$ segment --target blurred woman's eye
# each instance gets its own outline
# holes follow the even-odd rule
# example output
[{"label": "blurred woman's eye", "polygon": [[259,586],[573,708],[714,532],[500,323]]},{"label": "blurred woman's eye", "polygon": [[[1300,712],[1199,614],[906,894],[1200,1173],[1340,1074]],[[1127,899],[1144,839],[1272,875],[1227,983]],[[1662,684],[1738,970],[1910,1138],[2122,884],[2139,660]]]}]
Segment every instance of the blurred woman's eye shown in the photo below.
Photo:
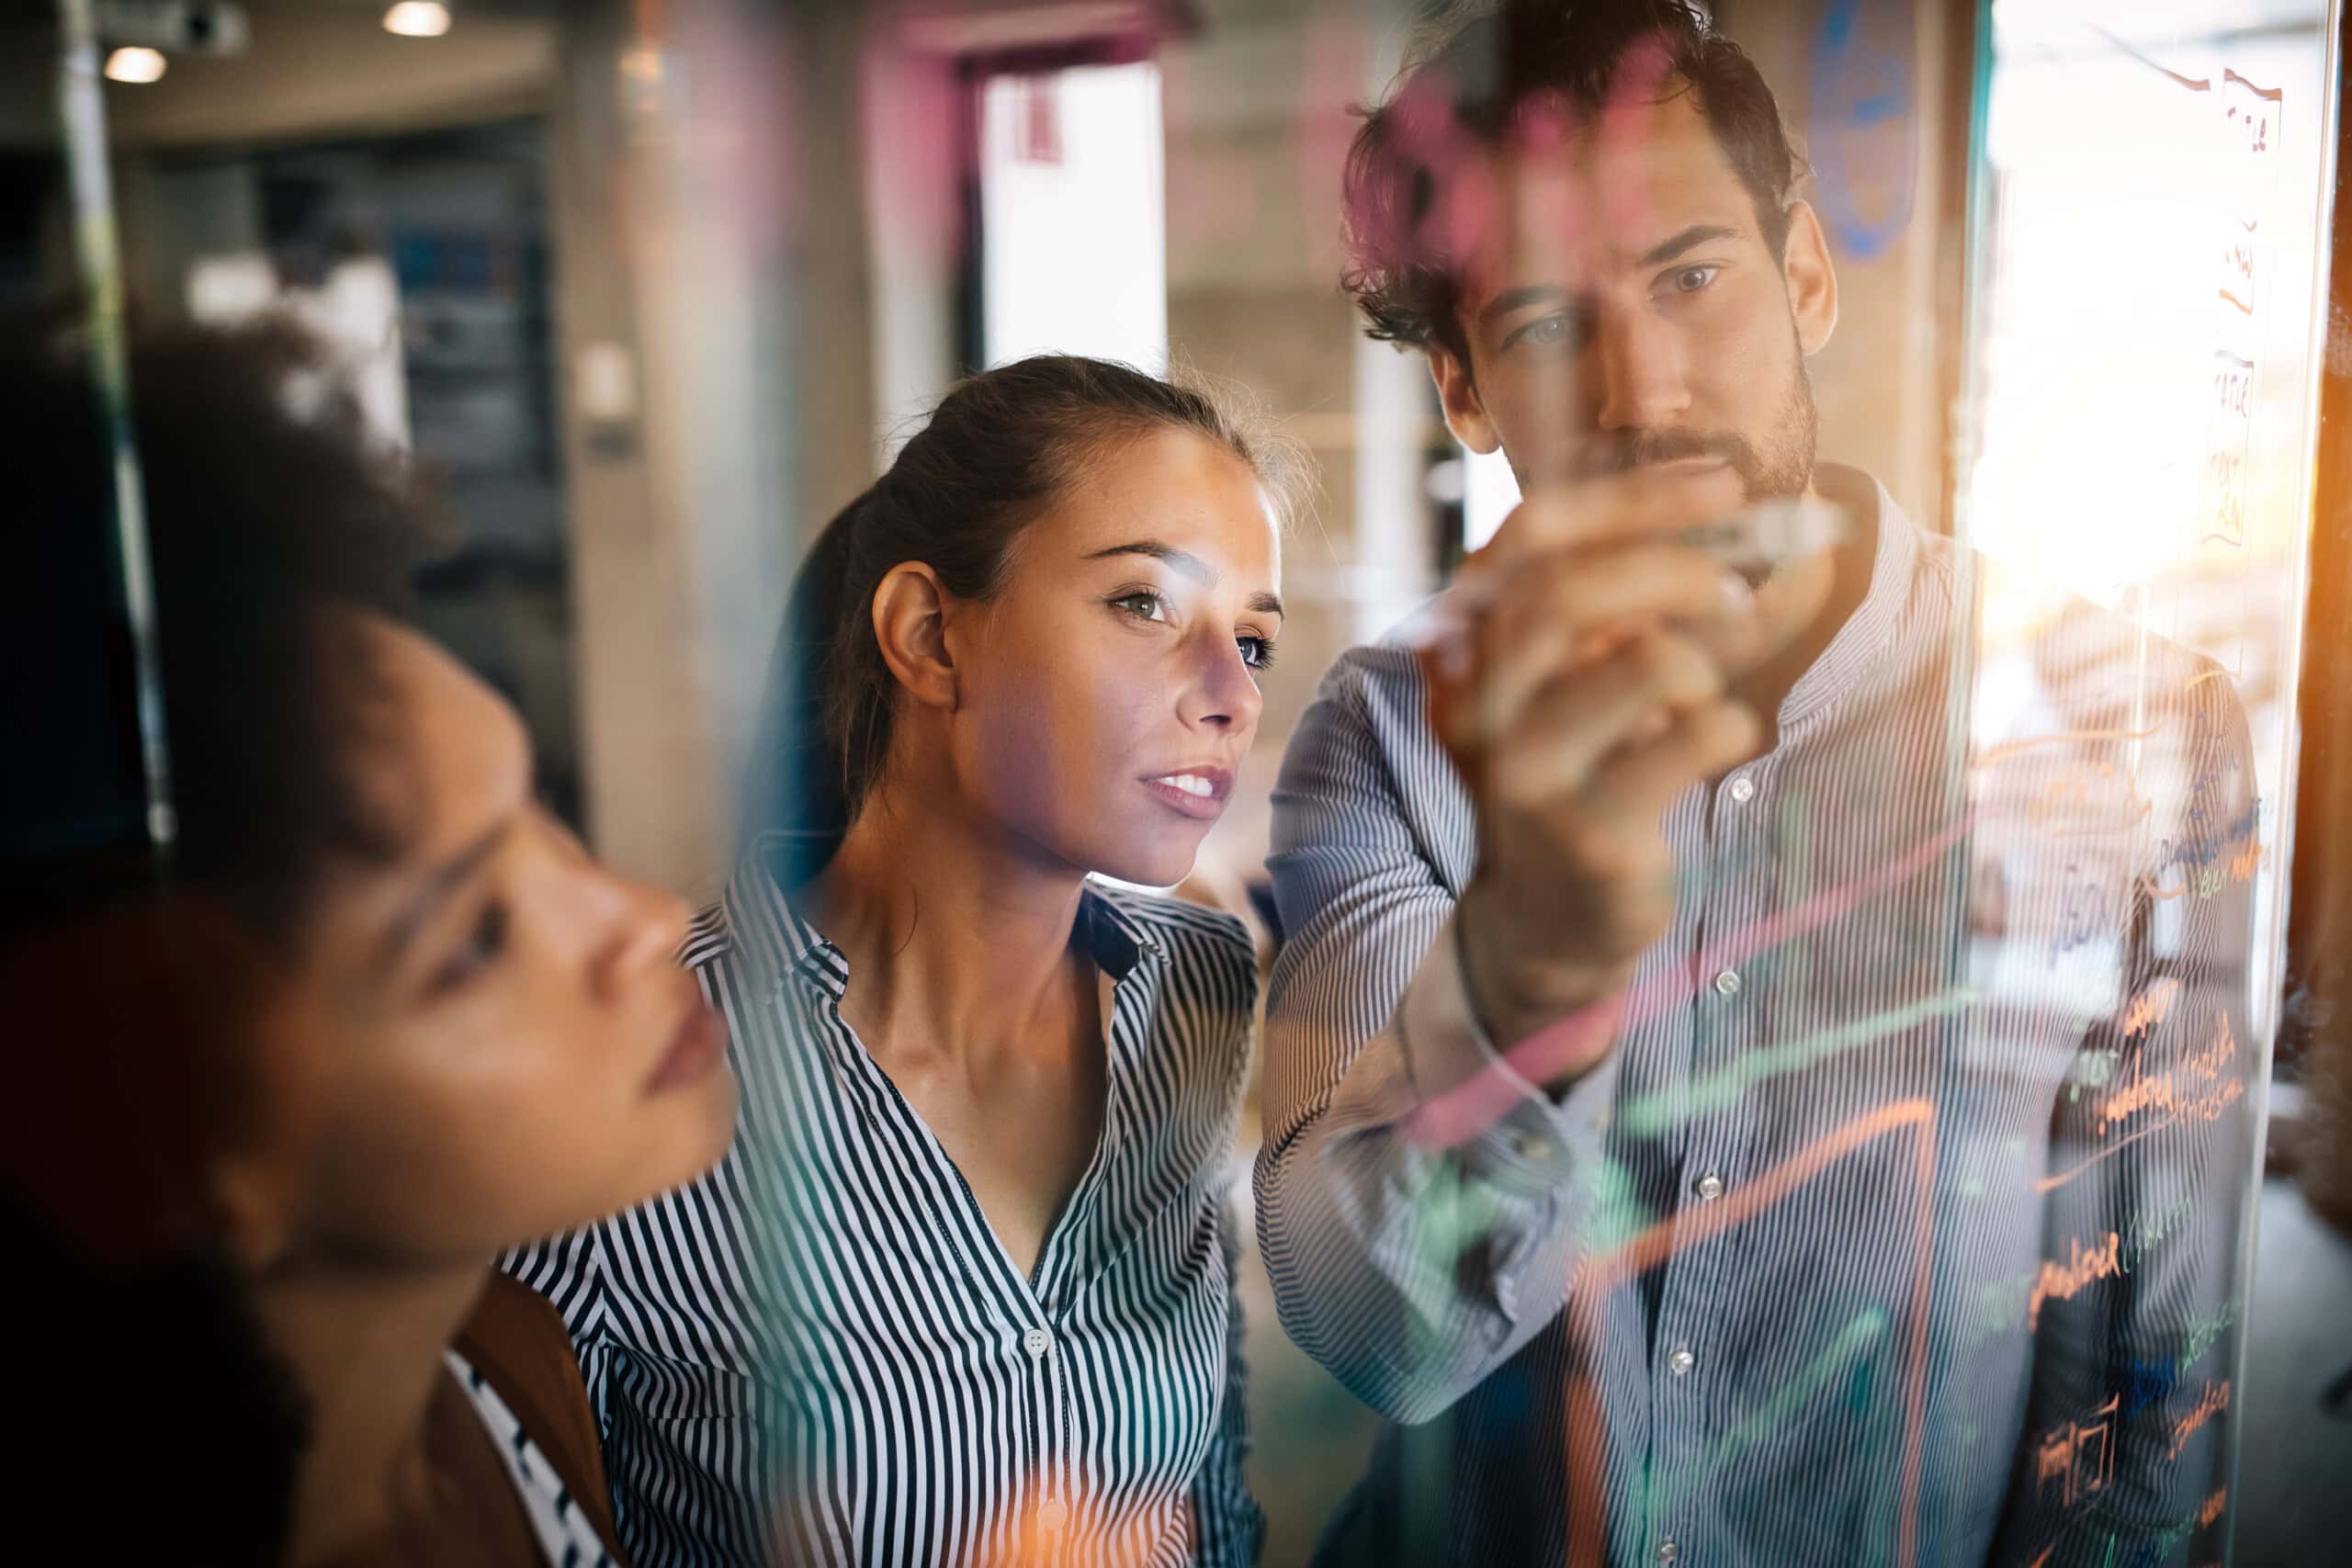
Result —
[{"label": "blurred woman's eye", "polygon": [[1145,589],[1125,591],[1108,601],[1113,607],[1139,620],[1154,622],[1165,622],[1171,618],[1169,602],[1155,591]]},{"label": "blurred woman's eye", "polygon": [[493,964],[504,951],[509,927],[508,910],[503,901],[493,901],[485,908],[461,946],[435,971],[429,987],[436,995],[460,988]]},{"label": "blurred woman's eye", "polygon": [[1271,668],[1274,661],[1276,648],[1272,638],[1254,636],[1244,636],[1236,639],[1245,664],[1252,670],[1261,671]]}]

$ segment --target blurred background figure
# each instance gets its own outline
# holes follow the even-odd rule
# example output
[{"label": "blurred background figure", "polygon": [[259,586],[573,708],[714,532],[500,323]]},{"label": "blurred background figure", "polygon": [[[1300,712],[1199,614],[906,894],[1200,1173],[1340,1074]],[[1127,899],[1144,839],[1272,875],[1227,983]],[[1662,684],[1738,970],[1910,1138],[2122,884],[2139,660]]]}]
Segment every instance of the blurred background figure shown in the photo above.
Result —
[{"label": "blurred background figure", "polygon": [[[138,1515],[198,1561],[551,1562],[602,1560],[614,1544],[593,1427],[559,1318],[490,1269],[502,1247],[609,1212],[707,1168],[729,1141],[735,1100],[719,1024],[672,959],[685,926],[677,900],[601,869],[533,797],[529,745],[510,709],[401,617],[424,518],[401,470],[368,446],[359,406],[330,387],[312,340],[294,326],[160,336],[131,359],[176,816],[160,890],[108,880],[103,859],[47,879],[49,920],[10,944],[31,1094],[12,1099],[9,1213],[59,1287],[28,1274],[17,1306],[51,1378],[87,1368],[87,1391],[59,1389],[63,1422],[139,1429],[139,1411],[161,1407],[151,1458],[176,1492],[193,1472],[214,1485],[185,1516]],[[8,338],[0,399],[40,462],[22,477],[6,522],[6,554],[46,569],[9,579],[11,664],[30,668],[41,636],[75,640],[43,600],[73,604],[106,555],[106,427],[79,334],[33,330]],[[95,773],[62,735],[24,728],[10,768]],[[47,1496],[91,1457],[73,1444],[50,1449],[26,1487]],[[119,1543],[99,1512],[74,1519],[99,1555]]]}]

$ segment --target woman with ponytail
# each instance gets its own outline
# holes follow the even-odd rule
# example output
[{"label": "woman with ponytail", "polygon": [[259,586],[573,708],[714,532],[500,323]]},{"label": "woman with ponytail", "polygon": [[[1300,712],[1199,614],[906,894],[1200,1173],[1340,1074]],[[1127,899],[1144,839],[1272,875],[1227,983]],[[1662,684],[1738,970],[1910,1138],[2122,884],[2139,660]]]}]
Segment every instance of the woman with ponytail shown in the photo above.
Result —
[{"label": "woman with ponytail", "polygon": [[712,1177],[633,1214],[515,1260],[571,1316],[601,1416],[625,1540],[640,1564],[742,1558],[854,1564],[1254,1562],[1262,1525],[1242,1482],[1244,1422],[1228,1160],[1248,1070],[1257,974],[1250,940],[1230,917],[1120,887],[1183,881],[1253,739],[1280,615],[1280,464],[1208,397],[1119,366],[1049,355],[988,371],[954,388],[879,480],[825,529],[791,594],[756,775],[752,851],[687,945],[687,957],[729,1020],[746,1094],[737,1149]]}]

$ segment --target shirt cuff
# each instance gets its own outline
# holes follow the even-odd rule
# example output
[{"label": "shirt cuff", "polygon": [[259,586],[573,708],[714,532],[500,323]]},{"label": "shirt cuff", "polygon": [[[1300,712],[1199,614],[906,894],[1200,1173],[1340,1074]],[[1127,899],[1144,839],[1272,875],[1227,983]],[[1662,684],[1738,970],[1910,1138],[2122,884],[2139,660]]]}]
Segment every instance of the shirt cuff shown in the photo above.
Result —
[{"label": "shirt cuff", "polygon": [[1614,1052],[1576,1080],[1557,1100],[1517,1070],[1489,1039],[1476,1014],[1462,974],[1456,929],[1450,918],[1419,965],[1398,1010],[1398,1032],[1416,1096],[1424,1105],[1442,1097],[1454,1097],[1485,1128],[1462,1146],[1471,1167],[1500,1187],[1531,1194],[1554,1192],[1575,1172],[1582,1154],[1597,1141],[1615,1090]]}]

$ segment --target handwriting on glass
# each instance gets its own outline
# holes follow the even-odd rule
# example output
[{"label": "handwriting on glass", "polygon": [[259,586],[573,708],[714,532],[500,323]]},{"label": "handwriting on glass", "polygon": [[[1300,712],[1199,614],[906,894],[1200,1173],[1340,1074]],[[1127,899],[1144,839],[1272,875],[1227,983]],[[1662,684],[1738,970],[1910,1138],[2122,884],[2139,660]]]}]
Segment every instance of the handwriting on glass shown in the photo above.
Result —
[{"label": "handwriting on glass", "polygon": [[2167,1457],[2177,1459],[2190,1438],[2199,1429],[2229,1408],[2232,1388],[2230,1381],[2225,1379],[2217,1385],[2209,1381],[2197,1406],[2175,1425]]},{"label": "handwriting on glass", "polygon": [[2028,1318],[2029,1327],[2038,1327],[2040,1312],[2046,1300],[2070,1300],[2095,1280],[2120,1274],[2120,1234],[2110,1231],[2102,1241],[2086,1252],[2079,1238],[2069,1239],[2069,1259],[2064,1263],[2045,1259],[2030,1293]]},{"label": "handwriting on glass", "polygon": [[2091,1412],[2092,1419],[2063,1425],[2041,1441],[2036,1451],[2036,1484],[2045,1493],[2054,1482],[2060,1490],[2061,1507],[2071,1509],[2078,1500],[2102,1489],[2111,1477],[2114,1442],[2113,1429],[2120,1396],[2113,1396]]}]

